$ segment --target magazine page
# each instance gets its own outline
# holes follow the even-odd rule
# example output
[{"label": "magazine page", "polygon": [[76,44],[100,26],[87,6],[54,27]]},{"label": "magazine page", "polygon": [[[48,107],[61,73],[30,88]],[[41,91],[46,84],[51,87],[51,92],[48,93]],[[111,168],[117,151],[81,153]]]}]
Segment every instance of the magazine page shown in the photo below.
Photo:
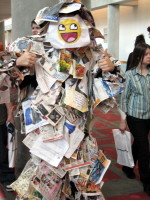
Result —
[{"label": "magazine page", "polygon": [[41,126],[48,124],[47,120],[46,120],[42,117],[41,113],[37,112],[32,108],[31,107],[31,100],[28,100],[24,102],[23,101],[22,106],[24,114],[25,127],[26,133],[26,134],[34,130],[35,130]]},{"label": "magazine page", "polygon": [[37,140],[40,133],[40,131],[41,130],[37,129],[31,132],[26,136],[22,142],[30,149],[31,149],[36,140]]},{"label": "magazine page", "polygon": [[55,198],[61,186],[62,182],[61,178],[57,176],[54,172],[51,171],[45,162],[41,162],[39,166],[35,177],[34,175],[31,181],[32,186],[38,191],[48,200],[56,199]]},{"label": "magazine page", "polygon": [[66,158],[70,158],[71,156],[75,151],[76,150],[83,139],[85,134],[79,129],[77,127],[73,132],[69,134],[70,138],[69,139],[69,148],[66,153],[65,156]]},{"label": "magazine page", "polygon": [[63,138],[63,129],[65,121],[65,118],[63,117],[56,126],[52,126],[51,124],[48,124],[44,126],[40,127],[40,131],[43,139],[43,142],[47,142],[61,139]]},{"label": "magazine page", "polygon": [[65,96],[64,102],[65,104],[70,106],[82,112],[84,112],[88,111],[88,98],[86,97],[87,96],[81,93],[76,90],[75,91],[75,87],[72,87],[67,93],[66,98]]},{"label": "magazine page", "polygon": [[91,173],[89,181],[94,184],[99,184],[102,180],[102,179],[108,168],[111,162],[109,159],[107,159],[103,152],[100,150],[99,149],[97,156],[97,158],[95,162],[93,171]]}]

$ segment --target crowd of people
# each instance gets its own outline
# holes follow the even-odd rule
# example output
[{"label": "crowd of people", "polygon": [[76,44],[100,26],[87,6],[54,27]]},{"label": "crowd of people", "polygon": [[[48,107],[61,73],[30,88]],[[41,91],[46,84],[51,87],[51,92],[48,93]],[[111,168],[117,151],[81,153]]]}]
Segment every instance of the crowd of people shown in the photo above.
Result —
[{"label": "crowd of people", "polygon": [[[149,141],[148,137],[150,129],[150,72],[150,46],[145,43],[144,35],[140,35],[136,38],[134,50],[130,55],[127,64],[127,70],[125,74],[126,79],[124,86],[124,90],[121,95],[120,105],[120,109],[126,114],[126,118],[121,119],[120,129],[124,131],[128,127],[130,131],[134,138],[132,146],[132,152],[134,160],[135,166],[138,161],[138,167],[141,181],[143,185],[144,190],[146,194],[150,196],[150,166]],[[5,185],[7,191],[12,191],[10,185],[15,179],[15,175],[14,168],[9,168],[8,158],[7,139],[7,125],[9,121],[14,125],[13,115],[14,103],[11,102],[7,103],[4,102],[4,104],[0,104],[0,112],[2,113],[0,116],[0,182]],[[30,51],[31,47],[31,44],[28,44],[27,50],[18,57],[9,61],[9,66],[16,67],[19,69],[23,67],[26,67],[30,69],[35,67],[37,60],[37,55]],[[115,62],[107,52],[103,52],[103,55],[100,59],[96,60],[98,67],[98,72],[96,76],[102,76],[103,72],[108,72],[114,74],[118,73],[118,66],[115,66]],[[36,23],[36,20],[31,21],[32,35],[38,35],[42,34],[44,29],[48,22],[45,22],[40,24]],[[19,86],[22,90],[22,88],[27,85],[32,85],[35,89],[39,83],[36,79],[38,77],[32,74],[32,80],[30,75],[26,77],[21,83],[19,81]],[[135,177],[134,169],[123,165],[122,169],[128,178],[134,179]],[[150,34],[150,26],[146,29]],[[91,24],[93,23],[91,15],[88,19],[91,19]],[[59,26],[62,31],[65,26]],[[71,48],[65,48],[70,50],[71,54],[72,52]],[[74,30],[77,27],[73,26]],[[1,48],[2,53],[4,49]],[[1,59],[3,54],[1,53]]]}]

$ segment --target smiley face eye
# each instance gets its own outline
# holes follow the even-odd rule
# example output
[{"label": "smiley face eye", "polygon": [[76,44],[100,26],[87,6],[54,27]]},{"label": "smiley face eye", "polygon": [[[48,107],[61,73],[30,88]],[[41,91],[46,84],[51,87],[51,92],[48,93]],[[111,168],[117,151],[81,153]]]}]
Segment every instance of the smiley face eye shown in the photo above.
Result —
[{"label": "smiley face eye", "polygon": [[70,30],[77,30],[78,28],[77,24],[73,23],[70,25]]},{"label": "smiley face eye", "polygon": [[59,31],[65,31],[66,29],[66,27],[62,24],[60,24],[58,28]]}]

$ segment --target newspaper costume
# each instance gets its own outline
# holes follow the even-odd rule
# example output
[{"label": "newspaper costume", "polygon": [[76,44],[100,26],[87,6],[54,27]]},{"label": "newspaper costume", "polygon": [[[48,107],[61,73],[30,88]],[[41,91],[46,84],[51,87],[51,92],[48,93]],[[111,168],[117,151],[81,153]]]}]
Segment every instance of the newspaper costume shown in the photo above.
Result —
[{"label": "newspaper costume", "polygon": [[[38,55],[35,67],[35,70],[38,86],[31,96],[25,98],[21,94],[21,99],[25,99],[22,104],[24,116],[25,130],[27,135],[23,142],[30,150],[31,154],[31,158],[26,165],[23,171],[19,177],[11,186],[18,194],[17,199],[56,200],[74,199],[79,200],[89,200],[91,199],[104,200],[101,190],[103,176],[110,164],[110,160],[108,160],[101,150],[98,150],[96,141],[91,134],[91,130],[93,119],[93,111],[95,107],[99,105],[102,110],[106,112],[114,106],[115,102],[114,96],[118,94],[123,90],[122,79],[119,68],[120,63],[110,56],[110,58],[116,67],[112,73],[100,71],[97,62],[105,54],[101,45],[97,46],[95,39],[98,37],[103,37],[99,31],[95,28],[95,24],[91,14],[80,1],[74,0],[62,2],[51,8],[47,7],[39,11],[36,18],[38,24],[47,21],[43,31],[47,30],[46,34],[38,36],[20,38],[13,42],[9,48],[9,52],[15,56],[20,56],[30,43],[33,45],[30,51]],[[4,91],[8,98],[0,99],[0,101],[12,101],[10,93],[12,88],[17,92],[15,102],[20,101],[20,97],[19,83],[26,75],[34,73],[28,68],[24,67],[19,69],[15,67],[15,60],[11,59],[8,64],[4,61],[1,65],[0,85],[1,87],[0,94]]]}]

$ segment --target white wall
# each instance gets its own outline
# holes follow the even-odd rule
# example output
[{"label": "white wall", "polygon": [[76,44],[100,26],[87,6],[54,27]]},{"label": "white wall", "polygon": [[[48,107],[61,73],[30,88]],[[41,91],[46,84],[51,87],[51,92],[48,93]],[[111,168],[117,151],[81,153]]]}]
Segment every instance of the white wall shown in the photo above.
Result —
[{"label": "white wall", "polygon": [[5,47],[7,47],[10,42],[11,44],[12,40],[12,19],[11,18],[4,21],[5,36]]},{"label": "white wall", "polygon": [[[147,27],[150,26],[150,0],[139,0],[138,6],[120,6],[120,27],[119,46],[119,59],[125,61],[127,60],[128,56],[128,54],[132,51],[134,47],[134,43],[136,36],[140,34],[144,34],[146,41],[146,42],[150,44],[150,40],[148,37]],[[108,26],[107,25],[107,8],[103,8],[105,9],[95,10],[97,11],[92,11],[92,13],[96,22],[96,25],[99,30],[103,33],[103,28]],[[104,45],[107,46],[107,44]]]},{"label": "white wall", "polygon": [[[98,10],[92,11],[92,14],[94,18],[96,24],[96,28],[100,30],[103,35],[104,35],[104,29],[107,28],[107,8],[102,8],[104,9],[100,9]],[[102,44],[104,48],[107,48],[108,44],[104,42],[104,41],[103,39],[99,39],[99,40]]]}]

